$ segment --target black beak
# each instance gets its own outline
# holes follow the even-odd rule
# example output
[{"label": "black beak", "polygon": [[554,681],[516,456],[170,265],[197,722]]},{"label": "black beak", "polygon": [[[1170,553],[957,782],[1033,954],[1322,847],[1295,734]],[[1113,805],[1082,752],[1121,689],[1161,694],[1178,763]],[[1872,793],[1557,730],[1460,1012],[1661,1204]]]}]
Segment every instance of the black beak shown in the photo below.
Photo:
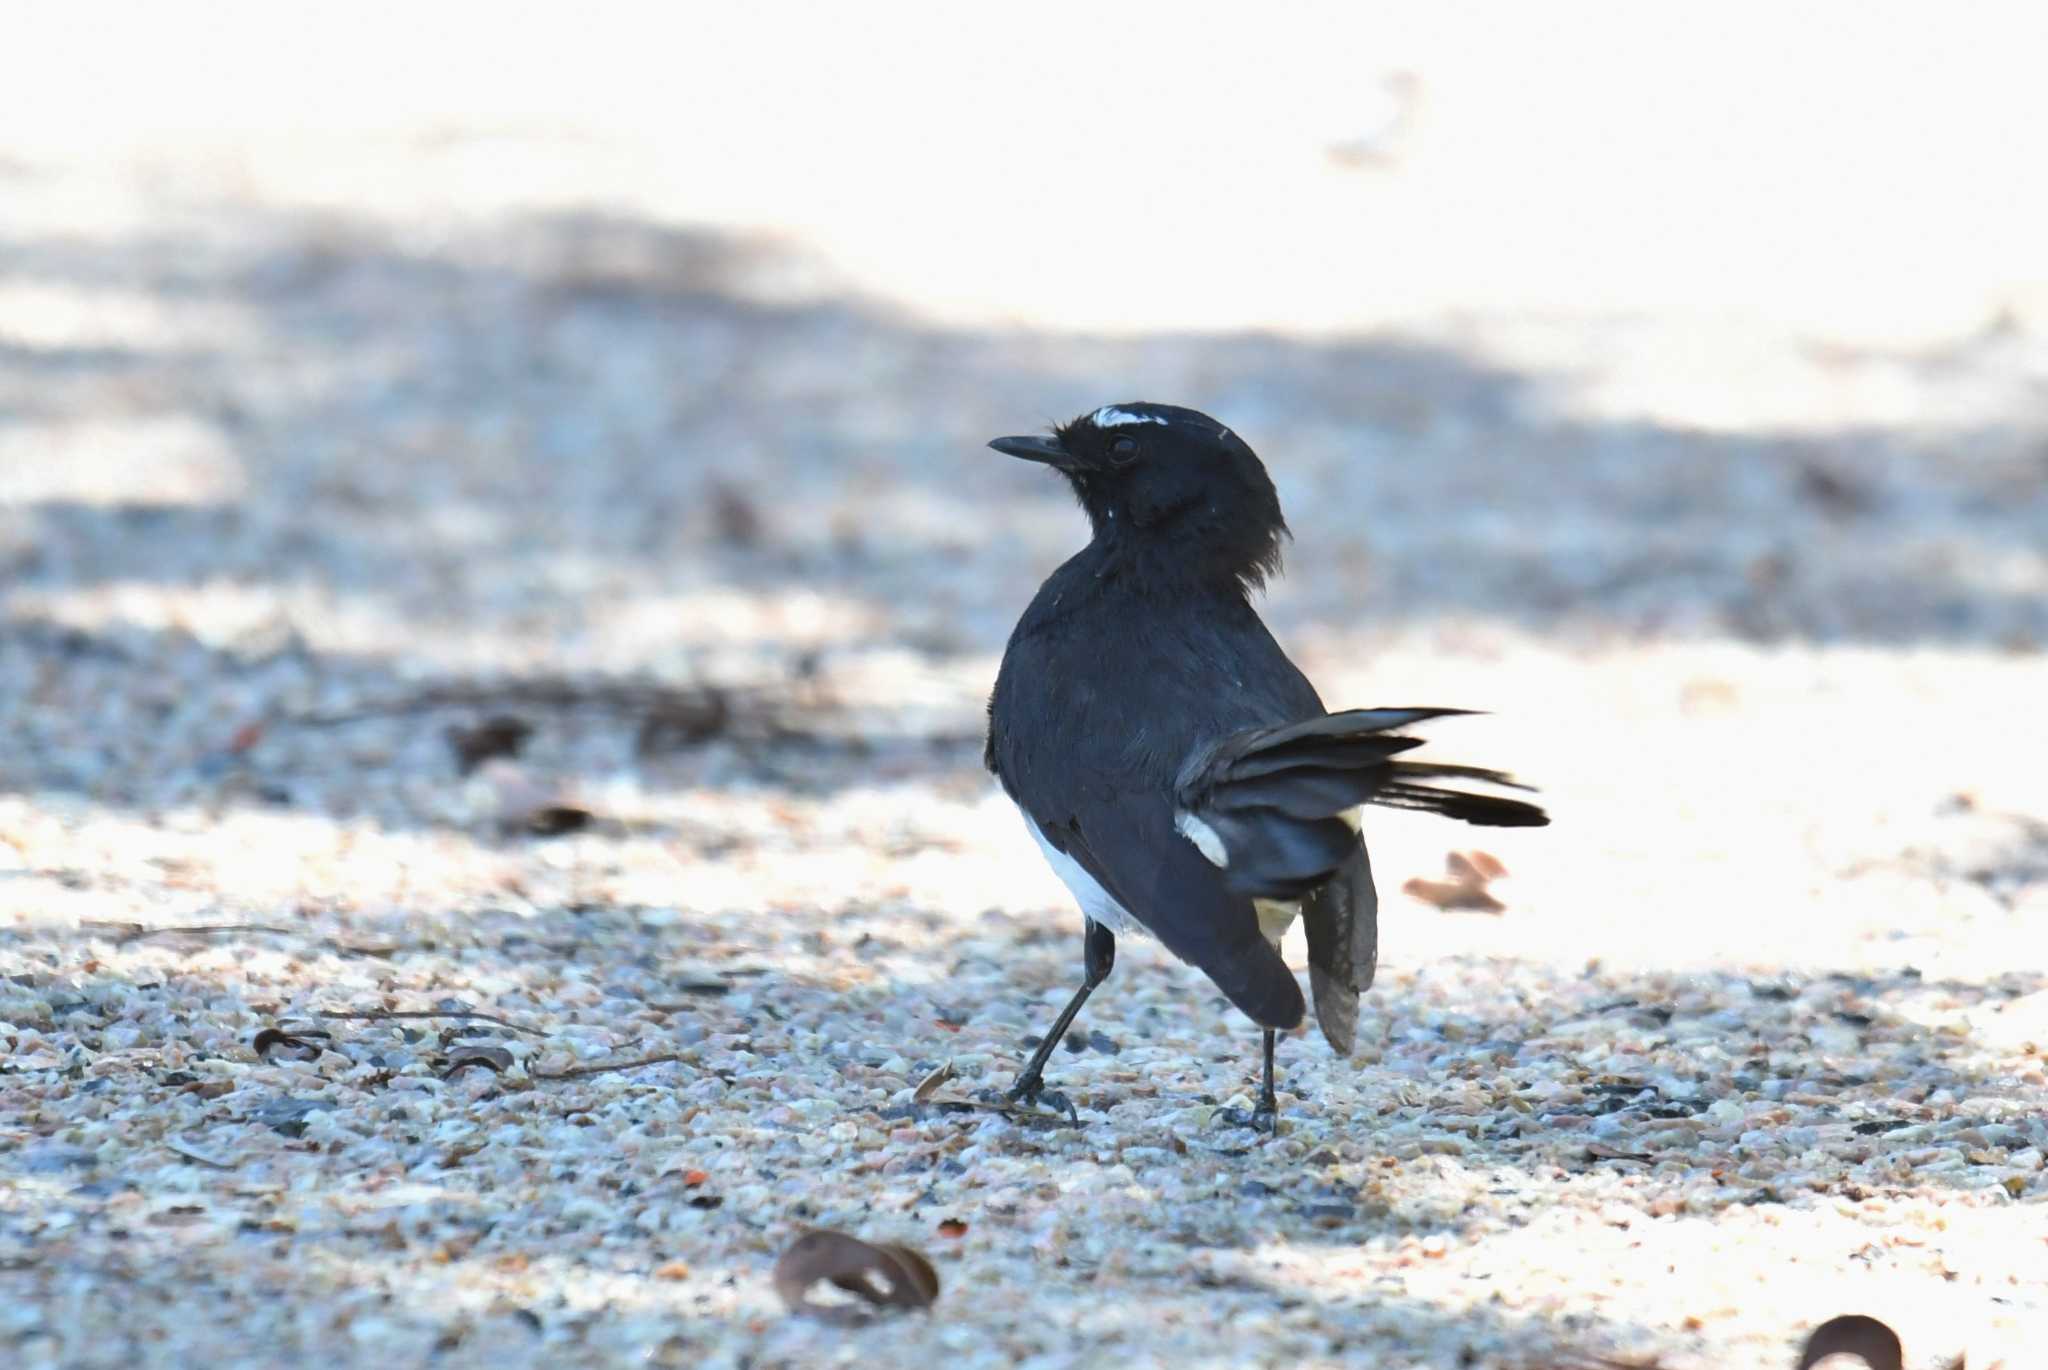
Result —
[{"label": "black beak", "polygon": [[1035,436],[1007,436],[994,439],[987,446],[1006,455],[1046,464],[1062,469],[1069,469],[1076,463],[1073,457],[1055,438]]}]

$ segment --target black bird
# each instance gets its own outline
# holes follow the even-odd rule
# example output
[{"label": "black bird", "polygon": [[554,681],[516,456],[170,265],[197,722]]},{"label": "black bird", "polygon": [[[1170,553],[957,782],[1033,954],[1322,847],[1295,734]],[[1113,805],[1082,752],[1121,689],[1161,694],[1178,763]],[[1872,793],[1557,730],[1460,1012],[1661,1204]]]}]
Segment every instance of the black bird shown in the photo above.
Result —
[{"label": "black bird", "polygon": [[1066,477],[1091,523],[1092,541],[1047,579],[1013,631],[991,698],[985,759],[1081,908],[1085,921],[1085,978],[1008,1092],[1013,1100],[1040,1101],[1046,1061],[1089,995],[1112,971],[1116,932],[1150,932],[1173,954],[1201,968],[1229,1000],[1264,1029],[1262,1089],[1253,1124],[1271,1128],[1277,1109],[1272,1069],[1276,1030],[1296,1028],[1305,1012],[1302,992],[1278,952],[1278,940],[1297,915],[1305,921],[1315,1011],[1326,1040],[1342,1055],[1353,1049],[1358,996],[1373,981],[1378,900],[1354,810],[1366,803],[1425,810],[1487,826],[1542,826],[1544,811],[1520,800],[1438,787],[1435,780],[1473,781],[1522,789],[1500,771],[1394,759],[1423,741],[1398,730],[1463,709],[1379,708],[1330,713],[1263,624],[1249,598],[1278,568],[1286,527],[1273,484],[1252,449],[1225,425],[1189,408],[1135,402],[1101,407],[1042,436],[996,438],[995,451],[1053,466]]}]

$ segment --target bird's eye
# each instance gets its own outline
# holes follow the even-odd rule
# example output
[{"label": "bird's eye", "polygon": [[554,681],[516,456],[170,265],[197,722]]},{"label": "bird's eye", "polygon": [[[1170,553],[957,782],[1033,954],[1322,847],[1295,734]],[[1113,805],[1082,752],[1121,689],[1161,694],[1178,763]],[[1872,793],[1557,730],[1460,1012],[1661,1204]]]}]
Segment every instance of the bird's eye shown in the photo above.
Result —
[{"label": "bird's eye", "polygon": [[1121,463],[1134,459],[1138,451],[1138,443],[1131,437],[1121,437],[1112,445],[1111,452],[1113,459]]}]

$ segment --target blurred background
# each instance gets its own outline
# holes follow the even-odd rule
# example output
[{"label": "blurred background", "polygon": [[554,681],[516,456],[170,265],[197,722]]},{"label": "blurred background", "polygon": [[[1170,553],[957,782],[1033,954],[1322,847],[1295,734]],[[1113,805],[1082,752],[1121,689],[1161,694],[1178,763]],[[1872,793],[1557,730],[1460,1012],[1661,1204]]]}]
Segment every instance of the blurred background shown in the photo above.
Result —
[{"label": "blurred background", "polygon": [[[1984,6],[1933,25],[1911,6],[1592,15],[1295,9],[1268,16],[1052,7],[1031,19],[907,10],[385,7],[314,13],[232,3],[193,13],[91,4],[17,14],[0,75],[0,481],[8,789],[78,793],[94,817],[260,789],[289,807],[407,822],[451,804],[438,726],[238,729],[489,677],[777,686],[804,674],[909,770],[971,784],[979,705],[1010,622],[1082,528],[1057,482],[984,451],[984,439],[1140,396],[1209,409],[1248,435],[1275,473],[1299,540],[1270,615],[1337,703],[1440,699],[1500,713],[1469,745],[1641,822],[1697,814],[1688,857],[1741,848],[1731,881],[1780,848],[1978,791],[2017,807],[2048,626],[2048,200],[2037,11]],[[576,711],[537,742],[561,775],[673,798],[719,751],[633,748],[635,730]],[[1676,828],[1613,855],[1665,863]]]},{"label": "blurred background", "polygon": [[[1272,469],[1297,538],[1267,616],[1333,705],[1444,704],[1490,709],[1440,748],[1542,784],[1557,826],[1498,838],[1505,915],[1454,918],[1397,892],[1468,837],[1388,814],[1374,836],[1395,976],[1448,957],[1798,974],[1904,967],[1971,985],[2038,968],[2048,908],[2048,797],[2041,785],[2048,647],[2048,19],[2039,7],[1392,8],[976,7],[116,6],[17,8],[0,49],[0,875],[19,955],[57,966],[79,921],[290,921],[398,937],[569,908],[680,908],[693,956],[833,974],[832,940],[890,928],[904,949],[870,969],[913,992],[933,978],[923,953],[997,908],[1051,930],[1028,954],[1048,994],[1072,976],[1067,902],[979,767],[981,707],[1010,624],[1085,528],[1057,481],[982,447],[1105,402],[1145,398],[1203,408],[1243,433]],[[2039,977],[2007,988],[2033,1006],[1973,1039],[1989,1071],[2048,1021]]]}]

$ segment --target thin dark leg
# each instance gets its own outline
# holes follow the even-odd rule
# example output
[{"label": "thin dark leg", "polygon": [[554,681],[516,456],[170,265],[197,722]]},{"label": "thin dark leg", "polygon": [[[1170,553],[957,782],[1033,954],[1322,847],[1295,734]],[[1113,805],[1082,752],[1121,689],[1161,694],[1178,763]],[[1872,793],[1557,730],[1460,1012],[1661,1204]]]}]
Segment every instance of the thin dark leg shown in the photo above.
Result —
[{"label": "thin dark leg", "polygon": [[1084,982],[1063,1009],[1008,1092],[1010,1099],[1035,1104],[1044,1093],[1043,1070],[1053,1051],[1064,1037],[1075,1017],[1094,989],[1108,977],[1114,965],[1115,943],[1113,934],[1107,926],[1089,920],[1086,925],[1084,957]]},{"label": "thin dark leg", "polygon": [[1277,1036],[1276,1030],[1264,1029],[1262,1035],[1262,1050],[1263,1066],[1259,1099],[1254,1109],[1248,1113],[1235,1108],[1224,1109],[1219,1116],[1230,1125],[1247,1127],[1270,1134],[1277,1133],[1277,1097],[1275,1083],[1275,1052]]},{"label": "thin dark leg", "polygon": [[1262,1087],[1259,1105],[1254,1115],[1254,1127],[1263,1119],[1266,1130],[1274,1130],[1277,1118],[1277,1099],[1275,1087],[1275,1052],[1277,1032],[1273,1029],[1268,1028],[1263,1031],[1263,1064]]}]

